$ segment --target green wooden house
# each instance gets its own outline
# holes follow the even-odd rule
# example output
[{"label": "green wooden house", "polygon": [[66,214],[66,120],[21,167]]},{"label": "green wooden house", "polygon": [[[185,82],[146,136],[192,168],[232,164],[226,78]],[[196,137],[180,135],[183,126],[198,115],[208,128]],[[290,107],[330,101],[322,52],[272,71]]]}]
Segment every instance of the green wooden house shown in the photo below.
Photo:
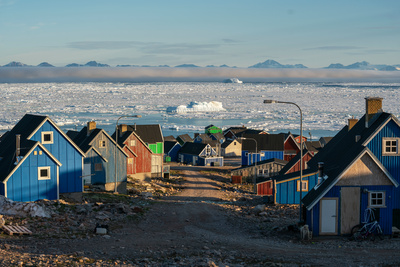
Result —
[{"label": "green wooden house", "polygon": [[222,129],[218,127],[213,125],[208,125],[210,126],[205,127],[205,133],[208,134],[223,133]]}]

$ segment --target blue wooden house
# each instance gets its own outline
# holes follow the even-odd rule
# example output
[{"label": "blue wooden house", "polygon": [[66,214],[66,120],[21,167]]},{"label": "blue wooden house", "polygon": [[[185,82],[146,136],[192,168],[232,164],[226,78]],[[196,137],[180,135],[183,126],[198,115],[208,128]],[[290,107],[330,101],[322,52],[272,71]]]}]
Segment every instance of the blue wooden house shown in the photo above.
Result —
[{"label": "blue wooden house", "polygon": [[196,166],[223,166],[223,157],[219,157],[214,149],[208,144],[198,143],[194,143],[186,142],[180,150],[178,154],[178,158],[179,162]]},{"label": "blue wooden house", "polygon": [[178,141],[164,141],[164,151],[166,156],[170,157],[170,160],[174,162],[176,162],[178,159],[178,155],[179,151],[181,148],[182,147]]},{"label": "blue wooden house", "polygon": [[[271,158],[275,158],[283,160],[290,161],[291,160],[284,156],[293,150],[295,154],[297,148],[299,152],[299,147],[291,135],[288,137],[284,134],[248,134],[243,136],[245,138],[242,143],[242,164],[243,166],[252,164],[256,161],[261,161],[266,160]],[[291,145],[289,149],[284,147],[289,147],[289,143]]]},{"label": "blue wooden house", "polygon": [[[38,115],[26,114],[9,132],[1,138],[0,147],[0,163],[2,170],[3,191],[1,193],[8,197],[25,201],[29,201],[44,198],[54,199],[58,198],[58,194],[65,193],[75,193],[83,191],[83,185],[82,178],[84,153],[81,150],[49,117]],[[16,138],[17,134],[19,137],[21,155],[19,163],[9,153],[14,153],[16,146]],[[8,183],[13,183],[12,187],[22,191],[19,193],[9,191],[11,185]],[[31,186],[35,187],[39,185],[46,185],[39,189],[31,188]],[[16,175],[20,175],[23,180],[17,180]],[[33,182],[36,178],[41,181]],[[16,198],[14,194],[20,195]],[[58,193],[54,193],[56,188]]]},{"label": "blue wooden house", "polygon": [[55,200],[59,198],[59,169],[61,164],[39,141],[24,140],[20,141],[20,136],[11,135],[9,134],[5,142],[0,142],[0,194],[12,200],[25,202],[34,201],[42,199]]},{"label": "blue wooden house", "polygon": [[314,158],[309,161],[310,168],[315,170],[319,169],[319,181],[302,200],[306,209],[306,222],[315,235],[342,235],[349,234],[352,228],[363,220],[364,211],[368,208],[373,208],[377,219],[385,234],[391,234],[393,226],[399,228],[400,216],[400,149],[399,145],[400,137],[400,124],[396,117],[391,114],[382,111],[382,98],[366,98],[366,113],[360,120],[350,119],[349,124],[342,129]]},{"label": "blue wooden house", "polygon": [[[85,153],[83,179],[86,185],[99,185],[104,186],[104,189],[108,191],[115,191],[115,186],[117,186],[117,191],[120,193],[126,193],[127,177],[127,155],[120,146],[116,144],[115,140],[110,137],[103,129],[96,128],[96,123],[91,121],[79,132],[68,131],[68,134],[76,144]],[[115,180],[116,175],[117,173],[117,179]]]}]

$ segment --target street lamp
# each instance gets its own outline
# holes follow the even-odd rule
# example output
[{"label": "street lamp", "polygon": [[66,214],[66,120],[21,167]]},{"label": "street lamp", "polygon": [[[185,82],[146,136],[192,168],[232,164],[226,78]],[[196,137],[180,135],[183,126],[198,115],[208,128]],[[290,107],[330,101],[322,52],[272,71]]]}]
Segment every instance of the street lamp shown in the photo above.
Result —
[{"label": "street lamp", "polygon": [[296,103],[292,102],[279,101],[275,100],[267,99],[269,100],[264,100],[264,103],[267,104],[273,104],[278,103],[295,105],[299,110],[300,112],[300,194],[299,209],[300,209],[299,213],[300,223],[302,220],[302,208],[301,210],[302,205],[301,205],[303,186],[302,182],[303,166],[303,143],[302,124],[302,111],[301,109]]},{"label": "street lamp", "polygon": [[255,174],[253,179],[254,189],[255,193],[257,194],[257,183],[256,185],[257,177],[257,143],[256,139],[247,137],[238,137],[238,139],[243,140],[251,140],[255,142],[255,161],[254,159]]},{"label": "street lamp", "polygon": [[127,117],[134,118],[140,118],[143,116],[139,115],[130,115],[126,116],[120,116],[117,120],[116,124],[115,139],[116,143],[115,150],[115,160],[114,158],[115,166],[115,176],[114,181],[115,179],[115,185],[114,192],[117,193],[117,163],[118,159],[117,155],[118,143],[118,123],[121,118],[129,118]]}]

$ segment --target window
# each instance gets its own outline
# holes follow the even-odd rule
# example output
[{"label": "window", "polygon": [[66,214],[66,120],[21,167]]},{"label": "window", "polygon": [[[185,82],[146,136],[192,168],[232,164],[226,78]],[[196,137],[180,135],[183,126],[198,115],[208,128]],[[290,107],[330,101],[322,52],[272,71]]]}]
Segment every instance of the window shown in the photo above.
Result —
[{"label": "window", "polygon": [[128,158],[127,161],[128,164],[133,164],[133,158]]},{"label": "window", "polygon": [[[308,181],[304,181],[303,179],[302,184],[302,192],[307,192],[308,190]],[[297,183],[297,190],[299,193],[300,189],[300,180],[298,180]]]},{"label": "window", "polygon": [[50,167],[38,167],[38,180],[47,180],[51,179],[50,174]]},{"label": "window", "polygon": [[42,132],[41,134],[42,142],[40,143],[45,144],[53,144],[53,132]]},{"label": "window", "polygon": [[398,139],[396,138],[384,138],[383,141],[383,154],[392,154],[390,155],[398,154]]},{"label": "window", "polygon": [[373,192],[369,192],[369,207],[385,207],[385,192],[381,191],[371,191]]},{"label": "window", "polygon": [[130,145],[131,147],[136,146],[136,140],[130,140]]},{"label": "window", "polygon": [[208,157],[211,153],[211,148],[208,144],[206,147],[206,154]]},{"label": "window", "polygon": [[105,148],[106,146],[106,141],[104,140],[99,140],[99,147],[101,148]]},{"label": "window", "polygon": [[102,163],[96,163],[95,166],[95,171],[102,171],[103,170]]}]

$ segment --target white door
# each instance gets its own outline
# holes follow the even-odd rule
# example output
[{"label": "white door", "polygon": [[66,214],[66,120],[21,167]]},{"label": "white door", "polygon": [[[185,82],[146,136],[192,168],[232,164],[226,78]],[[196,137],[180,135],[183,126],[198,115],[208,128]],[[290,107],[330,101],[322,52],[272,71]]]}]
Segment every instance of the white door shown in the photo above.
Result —
[{"label": "white door", "polygon": [[321,202],[320,209],[320,234],[337,234],[337,199],[321,199],[320,204]]},{"label": "white door", "polygon": [[84,164],[83,175],[83,185],[90,185],[91,183],[91,164]]}]

